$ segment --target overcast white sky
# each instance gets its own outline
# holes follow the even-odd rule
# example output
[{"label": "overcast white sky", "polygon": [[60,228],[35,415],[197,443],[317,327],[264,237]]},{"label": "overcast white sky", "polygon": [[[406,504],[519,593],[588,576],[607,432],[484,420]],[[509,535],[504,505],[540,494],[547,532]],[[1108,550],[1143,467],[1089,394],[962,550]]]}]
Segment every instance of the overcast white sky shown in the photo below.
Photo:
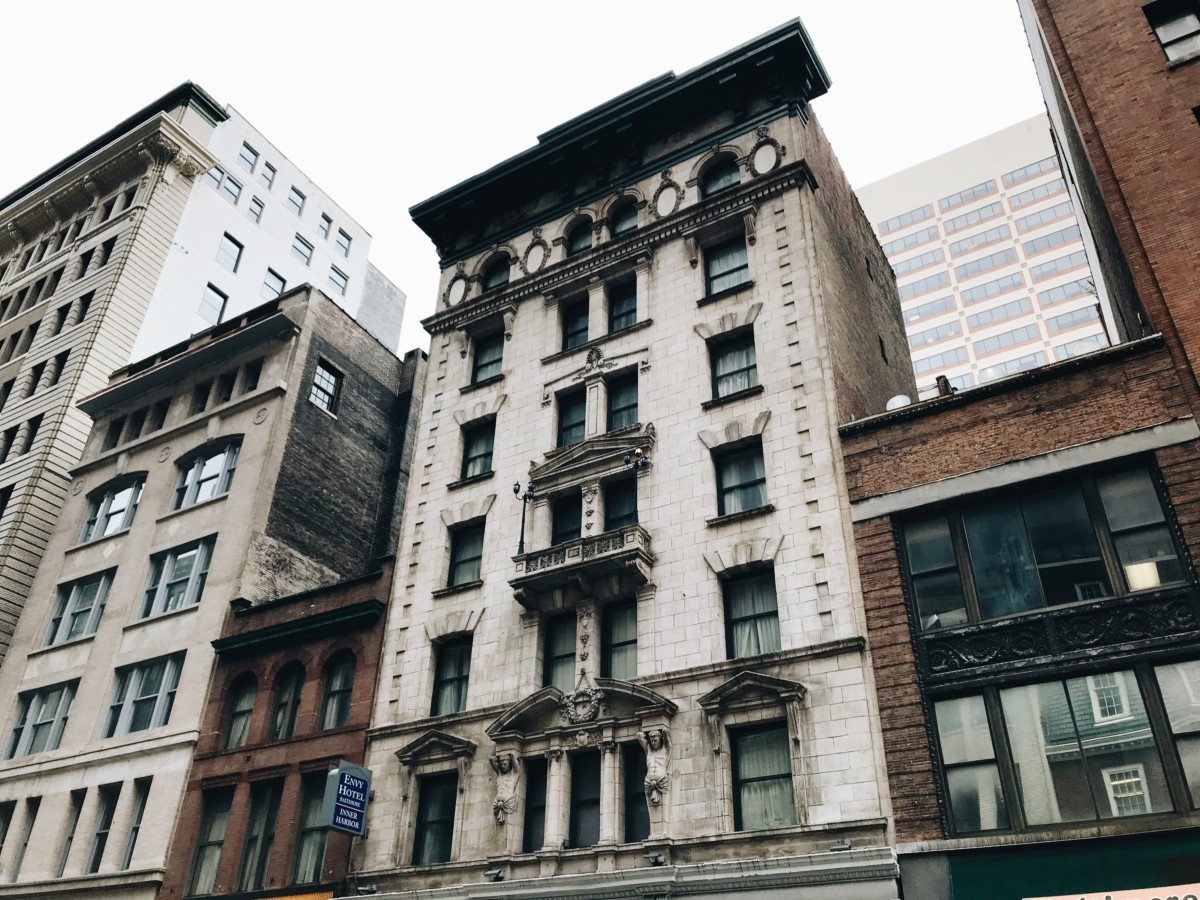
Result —
[{"label": "overcast white sky", "polygon": [[5,194],[183,80],[195,80],[221,102],[232,104],[374,235],[371,258],[409,297],[401,348],[428,345],[418,321],[433,310],[438,273],[433,245],[408,219],[408,207],[536,143],[536,135],[668,69],[682,72],[794,17],[802,18],[831,77],[832,89],[813,106],[853,184],[861,186],[1043,110],[1015,0],[801,0],[722,3],[668,0],[607,0],[593,4],[465,2],[280,2],[212,0],[191,6],[157,2],[59,0],[55,3],[20,3],[5,10],[5,69],[9,74],[0,144],[0,195]]}]

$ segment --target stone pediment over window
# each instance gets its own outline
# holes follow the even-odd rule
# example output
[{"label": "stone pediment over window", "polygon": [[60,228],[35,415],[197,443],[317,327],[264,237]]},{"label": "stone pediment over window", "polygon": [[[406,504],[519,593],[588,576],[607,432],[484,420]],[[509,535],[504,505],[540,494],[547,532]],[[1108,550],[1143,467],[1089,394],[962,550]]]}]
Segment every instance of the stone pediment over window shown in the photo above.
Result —
[{"label": "stone pediment over window", "polygon": [[640,449],[647,459],[655,445],[657,437],[654,424],[648,423],[639,427],[635,426],[593,437],[566,449],[553,452],[548,460],[540,464],[530,464],[529,480],[534,483],[539,493],[549,493],[590,480],[595,480],[630,469],[625,457]]},{"label": "stone pediment over window", "polygon": [[802,683],[751,671],[742,671],[700,698],[698,702],[707,718],[714,752],[720,752],[725,724],[730,720],[739,720],[744,712],[775,708],[785,712],[789,723],[789,735],[794,743],[799,743],[801,735],[800,716],[807,689]]},{"label": "stone pediment over window", "polygon": [[543,406],[550,406],[556,392],[572,386],[636,364],[640,372],[649,371],[650,365],[648,360],[649,348],[643,347],[606,357],[601,347],[594,347],[588,351],[583,365],[544,385]]},{"label": "stone pediment over window", "polygon": [[519,740],[583,731],[609,731],[617,725],[661,724],[675,715],[678,706],[666,697],[640,684],[608,678],[580,678],[574,690],[565,694],[555,686],[545,687],[510,706],[485,730],[494,741]]},{"label": "stone pediment over window", "polygon": [[437,730],[430,730],[400,749],[395,754],[401,764],[409,768],[429,763],[456,761],[473,758],[477,746],[471,741]]}]

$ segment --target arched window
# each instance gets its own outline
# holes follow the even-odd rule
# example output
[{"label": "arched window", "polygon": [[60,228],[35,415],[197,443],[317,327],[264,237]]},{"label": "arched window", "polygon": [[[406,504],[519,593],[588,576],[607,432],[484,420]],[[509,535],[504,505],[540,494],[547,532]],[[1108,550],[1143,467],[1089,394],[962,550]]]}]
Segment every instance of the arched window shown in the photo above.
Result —
[{"label": "arched window", "polygon": [[228,493],[233,478],[240,448],[240,438],[207,446],[187,457],[179,465],[180,473],[171,509],[179,509]]},{"label": "arched window", "polygon": [[633,199],[625,199],[618,202],[609,213],[610,231],[613,237],[625,234],[634,230],[638,227],[637,207]]},{"label": "arched window", "polygon": [[482,287],[484,291],[492,290],[508,283],[510,276],[511,260],[506,256],[502,255],[488,264],[482,274]]},{"label": "arched window", "polygon": [[323,730],[341,727],[348,723],[355,674],[356,662],[352,653],[346,651],[336,655],[326,667],[323,704],[319,728]]},{"label": "arched window", "polygon": [[708,197],[736,186],[740,181],[740,175],[736,159],[731,155],[726,155],[715,160],[707,167],[701,177],[701,192],[703,197]]},{"label": "arched window", "polygon": [[145,473],[140,473],[113,480],[89,496],[89,510],[79,541],[84,542],[120,532],[129,528],[133,520],[145,481]]},{"label": "arched window", "polygon": [[568,256],[582,252],[592,247],[592,224],[590,220],[583,220],[574,226],[567,235],[566,244],[566,251]]},{"label": "arched window", "polygon": [[236,681],[227,702],[224,747],[228,749],[239,747],[246,743],[249,733],[250,722],[257,690],[257,683],[252,675],[247,674]]},{"label": "arched window", "polygon": [[283,667],[275,679],[273,706],[269,734],[269,740],[282,740],[291,738],[294,734],[302,687],[304,682],[305,674],[303,666],[296,661]]}]

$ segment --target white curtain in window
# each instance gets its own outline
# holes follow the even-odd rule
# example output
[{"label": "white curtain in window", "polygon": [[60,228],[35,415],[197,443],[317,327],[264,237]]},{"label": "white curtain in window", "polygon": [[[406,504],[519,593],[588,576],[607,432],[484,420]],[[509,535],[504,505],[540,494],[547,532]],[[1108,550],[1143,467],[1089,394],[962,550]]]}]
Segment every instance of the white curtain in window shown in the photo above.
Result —
[{"label": "white curtain in window", "polygon": [[735,657],[740,658],[780,650],[780,635],[778,621],[776,596],[772,577],[768,576],[729,585],[730,616]]},{"label": "white curtain in window", "polygon": [[739,762],[741,826],[743,830],[785,827],[797,824],[791,780],[791,769],[786,730],[781,728],[759,734],[745,736],[738,742]]}]

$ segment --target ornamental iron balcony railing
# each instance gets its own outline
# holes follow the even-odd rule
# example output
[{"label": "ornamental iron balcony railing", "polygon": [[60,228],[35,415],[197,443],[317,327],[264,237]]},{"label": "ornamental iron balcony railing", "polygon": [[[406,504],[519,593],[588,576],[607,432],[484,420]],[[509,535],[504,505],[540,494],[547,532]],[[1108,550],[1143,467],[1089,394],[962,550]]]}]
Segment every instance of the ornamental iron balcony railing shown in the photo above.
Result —
[{"label": "ornamental iron balcony railing", "polygon": [[539,609],[546,606],[570,609],[580,598],[607,598],[629,593],[646,584],[655,560],[650,550],[650,535],[641,525],[631,525],[620,529],[577,539],[545,549],[513,557],[516,568],[515,577],[510,580],[516,600],[528,609]]}]

